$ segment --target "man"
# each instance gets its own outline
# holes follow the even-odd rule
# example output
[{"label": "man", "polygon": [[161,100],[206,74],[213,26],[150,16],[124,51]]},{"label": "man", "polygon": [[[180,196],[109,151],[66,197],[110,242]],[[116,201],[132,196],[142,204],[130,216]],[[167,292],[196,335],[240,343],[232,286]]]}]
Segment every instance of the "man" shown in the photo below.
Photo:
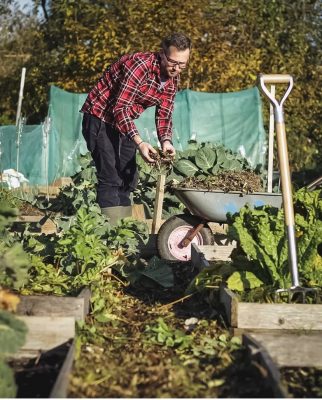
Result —
[{"label": "man", "polygon": [[154,163],[153,155],[157,151],[148,143],[143,141],[133,122],[147,107],[156,106],[155,120],[158,138],[162,147],[162,151],[174,156],[176,152],[171,140],[172,136],[172,115],[175,95],[178,89],[179,77],[182,70],[186,68],[190,56],[191,42],[187,36],[179,33],[175,33],[163,39],[160,52],[141,52],[123,55],[120,59],[108,67],[90,92],[81,110],[83,114],[83,134],[96,166],[98,182],[97,187],[97,201],[103,213],[115,220],[119,217],[131,215],[131,205],[130,194],[135,189],[137,182],[136,153],[137,148],[145,162]]}]

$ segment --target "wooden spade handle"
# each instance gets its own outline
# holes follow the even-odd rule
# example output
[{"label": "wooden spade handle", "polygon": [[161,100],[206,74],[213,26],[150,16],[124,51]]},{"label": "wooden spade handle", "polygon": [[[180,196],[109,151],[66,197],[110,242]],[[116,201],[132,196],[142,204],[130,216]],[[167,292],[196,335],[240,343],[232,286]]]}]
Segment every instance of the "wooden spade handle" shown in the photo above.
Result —
[{"label": "wooden spade handle", "polygon": [[261,74],[260,76],[265,84],[271,84],[288,83],[292,80],[292,76],[291,75],[283,74]]}]

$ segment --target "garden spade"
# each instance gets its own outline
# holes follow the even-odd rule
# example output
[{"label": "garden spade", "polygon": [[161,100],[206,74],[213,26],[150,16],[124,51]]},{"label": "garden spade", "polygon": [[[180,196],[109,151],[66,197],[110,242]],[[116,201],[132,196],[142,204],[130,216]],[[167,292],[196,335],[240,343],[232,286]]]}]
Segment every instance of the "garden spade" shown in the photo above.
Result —
[{"label": "garden spade", "polygon": [[[315,288],[305,288],[300,286],[299,280],[295,231],[295,222],[293,205],[290,173],[287,144],[283,111],[283,104],[291,91],[293,86],[293,79],[291,75],[273,74],[268,75],[260,74],[260,84],[261,88],[270,101],[274,109],[278,156],[281,179],[282,194],[284,214],[288,246],[288,252],[289,256],[288,260],[292,283],[291,287],[287,289],[278,289],[277,293],[288,292],[289,302],[295,292],[301,293],[303,302],[305,302],[305,296],[307,292],[315,291]],[[264,84],[288,84],[288,87],[280,103],[273,96]]]}]

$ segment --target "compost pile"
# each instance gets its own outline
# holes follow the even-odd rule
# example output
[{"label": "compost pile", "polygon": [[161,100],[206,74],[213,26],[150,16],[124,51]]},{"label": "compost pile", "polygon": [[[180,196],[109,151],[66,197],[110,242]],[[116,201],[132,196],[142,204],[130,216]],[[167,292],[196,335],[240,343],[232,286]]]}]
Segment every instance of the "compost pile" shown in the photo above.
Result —
[{"label": "compost pile", "polygon": [[190,188],[206,190],[221,190],[225,192],[236,191],[240,191],[244,193],[263,192],[263,190],[260,177],[252,171],[224,171],[213,176],[201,177],[189,177],[180,182],[180,185],[176,185],[185,188]]}]

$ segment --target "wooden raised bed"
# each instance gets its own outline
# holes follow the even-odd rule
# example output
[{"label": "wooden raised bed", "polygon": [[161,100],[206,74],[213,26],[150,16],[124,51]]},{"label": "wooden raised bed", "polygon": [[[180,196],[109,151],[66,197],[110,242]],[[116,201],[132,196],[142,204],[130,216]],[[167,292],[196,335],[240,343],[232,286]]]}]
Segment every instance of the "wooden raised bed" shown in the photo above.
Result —
[{"label": "wooden raised bed", "polygon": [[14,223],[16,225],[28,223],[32,224],[37,232],[45,234],[52,234],[57,232],[57,227],[53,220],[50,219],[43,215],[37,215],[33,216],[29,215],[21,215],[16,218],[16,219]]},{"label": "wooden raised bed", "polygon": [[251,339],[256,341],[261,345],[265,347],[276,364],[280,367],[322,367],[322,304],[256,303],[240,302],[234,293],[222,285],[220,289],[220,300],[224,307],[228,322],[232,330],[235,335],[247,333]]},{"label": "wooden raised bed", "polygon": [[84,320],[89,311],[90,289],[84,288],[77,297],[65,296],[63,297],[50,295],[48,296],[40,295],[20,296],[20,302],[17,308],[17,313],[20,315],[44,317],[72,317],[76,320]]},{"label": "wooden raised bed", "polygon": [[253,332],[247,333],[248,340],[255,341],[267,350],[278,367],[309,367],[322,368],[322,331],[316,331],[312,332],[304,331],[302,332],[294,330],[289,332],[279,331]]},{"label": "wooden raised bed", "polygon": [[17,317],[26,323],[28,330],[26,341],[22,348],[8,361],[15,371],[18,388],[18,397],[45,397],[62,398],[66,397],[69,377],[74,358],[75,346],[74,342],[75,332],[75,321],[84,319],[89,310],[90,293],[89,289],[84,289],[77,297],[39,296],[20,296],[21,301],[17,309]]},{"label": "wooden raised bed", "polygon": [[[256,303],[239,301],[238,296],[222,284],[219,291],[220,302],[224,309],[227,321],[231,331],[234,335],[247,335],[245,341],[252,342],[266,350],[275,364],[279,367],[322,367],[322,304],[276,303]],[[200,246],[192,245],[192,264],[201,269],[210,266],[209,261],[213,260],[208,254],[217,254],[211,246]],[[218,259],[223,259],[222,255],[217,253]]]},{"label": "wooden raised bed", "polygon": [[253,338],[246,334],[242,335],[242,341],[243,345],[247,348],[251,355],[252,359],[256,361],[264,370],[271,387],[276,398],[288,398],[289,395],[285,386],[281,382],[281,375],[279,369],[274,362],[271,357],[266,348]]},{"label": "wooden raised bed", "polygon": [[227,318],[231,328],[248,329],[252,330],[257,329],[270,329],[310,331],[322,331],[322,304],[315,304],[263,303],[254,303],[240,302],[237,297],[233,292],[222,285],[220,289],[220,300],[224,307]]}]

